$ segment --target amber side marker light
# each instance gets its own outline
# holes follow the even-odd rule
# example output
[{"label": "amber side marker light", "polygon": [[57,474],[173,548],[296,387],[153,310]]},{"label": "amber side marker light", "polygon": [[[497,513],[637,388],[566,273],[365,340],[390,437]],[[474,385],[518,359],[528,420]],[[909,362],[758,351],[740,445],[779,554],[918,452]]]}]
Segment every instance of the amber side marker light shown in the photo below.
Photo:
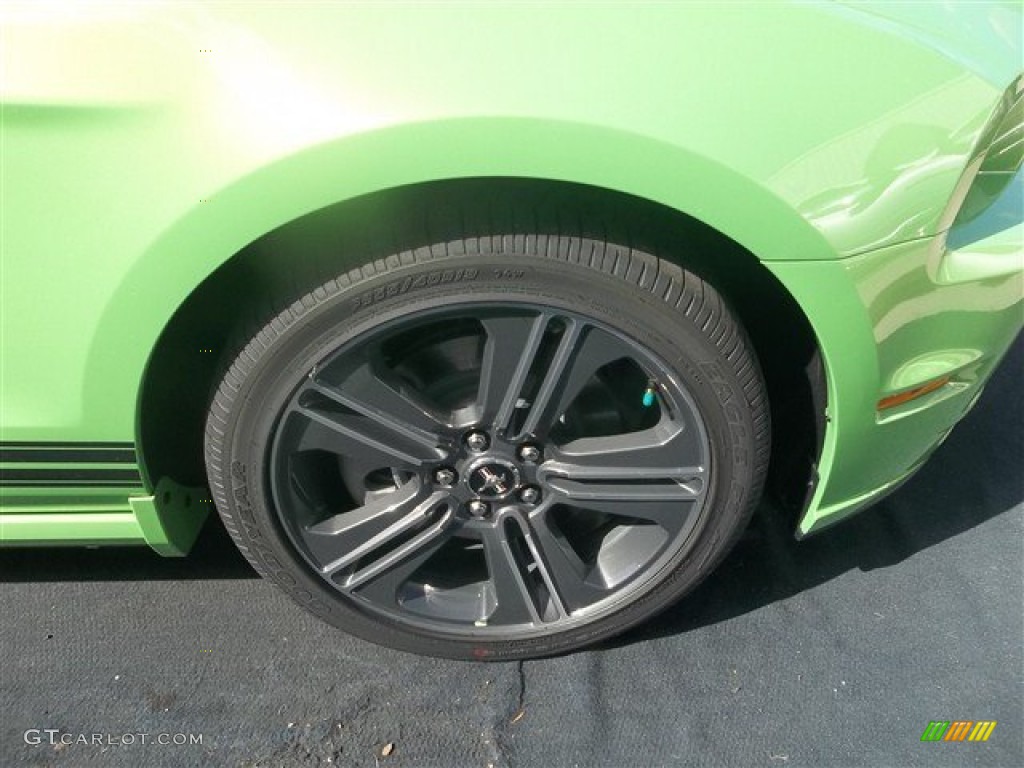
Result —
[{"label": "amber side marker light", "polygon": [[880,411],[892,408],[903,404],[932,392],[946,385],[950,380],[949,375],[944,377],[931,381],[912,389],[885,397],[878,401],[877,408]]}]

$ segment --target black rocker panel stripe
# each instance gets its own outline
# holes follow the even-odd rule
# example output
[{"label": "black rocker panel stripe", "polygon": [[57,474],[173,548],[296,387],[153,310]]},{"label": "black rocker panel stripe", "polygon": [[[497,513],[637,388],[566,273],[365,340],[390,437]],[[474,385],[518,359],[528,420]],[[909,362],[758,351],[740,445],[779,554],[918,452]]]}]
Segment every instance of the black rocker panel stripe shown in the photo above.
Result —
[{"label": "black rocker panel stripe", "polygon": [[119,486],[142,485],[142,480],[136,464],[136,455],[133,444],[120,442],[112,443],[91,442],[87,443],[51,443],[5,442],[0,444],[0,461],[9,464],[25,463],[84,464],[125,464],[124,468],[96,467],[81,466],[75,467],[40,467],[0,468],[0,486],[80,485]]},{"label": "black rocker panel stripe", "polygon": [[63,469],[0,469],[0,474],[5,482],[14,481],[36,480],[41,481],[77,481],[94,480],[130,482],[140,480],[140,475],[137,469],[93,469],[76,467]]},{"label": "black rocker panel stripe", "polygon": [[41,449],[54,448],[99,448],[122,449],[134,449],[134,443],[127,441],[76,441],[64,442],[48,441],[44,442],[34,441],[0,441],[0,447],[27,448],[37,448]]},{"label": "black rocker panel stripe", "polygon": [[117,448],[113,449],[87,448],[9,448],[4,445],[0,450],[0,462],[51,462],[74,463],[90,463],[94,462],[136,464],[136,455],[133,448]]},{"label": "black rocker panel stripe", "polygon": [[10,481],[0,480],[0,488],[16,488],[20,489],[33,488],[42,488],[46,489],[67,488],[81,489],[92,488],[111,488],[134,489],[142,486],[141,478],[131,482],[119,481],[104,481],[100,480],[90,481],[75,480],[71,481],[62,481],[48,480],[44,481],[28,480]]}]

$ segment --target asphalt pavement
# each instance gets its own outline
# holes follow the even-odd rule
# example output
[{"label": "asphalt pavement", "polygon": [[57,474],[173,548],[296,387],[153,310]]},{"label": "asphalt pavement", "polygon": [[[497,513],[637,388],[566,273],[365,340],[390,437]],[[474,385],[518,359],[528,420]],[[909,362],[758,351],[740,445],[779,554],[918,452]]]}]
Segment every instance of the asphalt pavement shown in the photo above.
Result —
[{"label": "asphalt pavement", "polygon": [[[1021,396],[1024,350],[1020,338],[974,410],[917,476],[890,498],[849,522],[798,544],[781,513],[764,504],[737,549],[702,587],[661,617],[601,647],[553,659],[521,663],[479,664],[420,658],[357,641],[304,613],[251,571],[213,520],[196,551],[186,559],[163,559],[145,549],[0,551],[0,766],[365,766],[375,768],[454,766],[556,768],[563,766],[1024,766],[1024,415]],[[996,721],[987,742],[921,742],[922,732],[932,720]]]}]

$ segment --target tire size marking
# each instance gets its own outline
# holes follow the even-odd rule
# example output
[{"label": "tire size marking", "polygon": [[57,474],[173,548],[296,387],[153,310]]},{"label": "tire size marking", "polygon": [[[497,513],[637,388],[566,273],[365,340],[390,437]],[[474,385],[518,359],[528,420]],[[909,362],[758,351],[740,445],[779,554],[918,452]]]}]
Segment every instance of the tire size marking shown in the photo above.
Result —
[{"label": "tire size marking", "polygon": [[427,273],[409,277],[380,286],[371,291],[367,291],[354,299],[352,305],[352,310],[358,310],[369,306],[379,301],[401,295],[416,289],[457,282],[475,280],[479,275],[479,270],[475,268],[460,268]]}]

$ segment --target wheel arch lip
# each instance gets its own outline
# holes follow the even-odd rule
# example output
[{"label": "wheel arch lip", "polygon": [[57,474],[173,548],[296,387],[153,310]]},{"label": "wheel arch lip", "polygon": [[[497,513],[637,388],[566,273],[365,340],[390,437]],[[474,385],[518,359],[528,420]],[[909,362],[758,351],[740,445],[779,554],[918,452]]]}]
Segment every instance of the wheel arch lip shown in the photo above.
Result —
[{"label": "wheel arch lip", "polygon": [[[88,358],[86,388],[130,374],[138,382],[135,433],[140,436],[141,398],[146,367],[159,337],[191,292],[223,264],[260,237],[309,213],[378,192],[450,179],[513,178],[579,184],[630,195],[688,215],[734,240],[761,259],[782,255],[829,260],[838,256],[823,236],[770,190],[718,162],[656,139],[591,125],[534,120],[486,118],[411,124],[341,139],[291,155],[239,179],[188,210],[149,245],[118,284],[104,312]],[[104,342],[131,327],[138,343],[128,348],[122,343],[118,359],[111,358]],[[512,136],[518,137],[519,147],[506,155],[492,148]],[[461,146],[461,162],[453,165],[445,156],[452,146]],[[143,476],[151,486],[160,478],[149,478],[142,453]],[[737,205],[749,215],[735,217]]]}]

